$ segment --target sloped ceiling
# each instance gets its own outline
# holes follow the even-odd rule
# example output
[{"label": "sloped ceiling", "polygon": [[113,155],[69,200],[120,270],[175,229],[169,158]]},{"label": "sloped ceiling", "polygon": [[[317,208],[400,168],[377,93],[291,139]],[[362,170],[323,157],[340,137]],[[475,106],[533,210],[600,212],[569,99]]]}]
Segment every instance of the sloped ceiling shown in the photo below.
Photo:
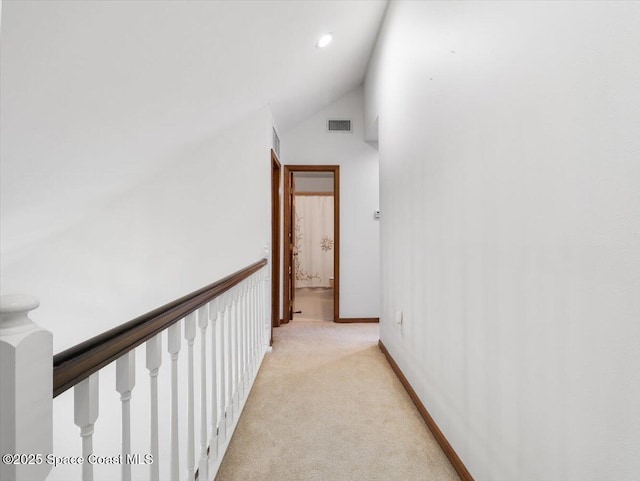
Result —
[{"label": "sloped ceiling", "polygon": [[[152,1],[3,1],[1,41],[1,210],[4,231],[8,228],[13,235],[2,237],[2,250],[25,241],[89,213],[92,204],[106,201],[121,189],[134,184],[163,162],[174,161],[181,149],[267,104],[281,133],[361,83],[387,1]],[[315,49],[316,39],[329,30],[335,35],[331,47]],[[43,206],[56,213],[43,218]]]}]

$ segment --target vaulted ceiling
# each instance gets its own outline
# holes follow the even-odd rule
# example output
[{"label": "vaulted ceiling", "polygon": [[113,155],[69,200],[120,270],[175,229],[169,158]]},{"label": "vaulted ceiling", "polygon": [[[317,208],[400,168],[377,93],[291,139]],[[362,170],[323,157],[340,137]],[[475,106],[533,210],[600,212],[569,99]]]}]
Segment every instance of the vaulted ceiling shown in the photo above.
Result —
[{"label": "vaulted ceiling", "polygon": [[[386,6],[386,0],[325,1],[173,1],[145,0],[139,1],[5,0],[2,4],[1,27],[2,214],[4,221],[16,216],[28,217],[30,212],[51,200],[50,192],[57,189],[57,222],[63,222],[63,211],[73,211],[78,203],[97,201],[138,180],[171,152],[268,104],[282,133],[361,83]],[[332,45],[324,50],[314,47],[319,37],[329,31],[335,36]],[[13,230],[26,229],[28,222],[16,222]]]}]

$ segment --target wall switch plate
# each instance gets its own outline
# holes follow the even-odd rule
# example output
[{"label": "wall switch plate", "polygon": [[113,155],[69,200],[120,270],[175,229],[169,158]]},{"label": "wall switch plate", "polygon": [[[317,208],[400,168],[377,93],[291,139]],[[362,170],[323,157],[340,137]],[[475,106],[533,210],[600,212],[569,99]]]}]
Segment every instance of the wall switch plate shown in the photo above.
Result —
[{"label": "wall switch plate", "polygon": [[401,325],[402,325],[403,321],[403,314],[402,310],[398,310],[395,314],[395,320],[396,324]]}]

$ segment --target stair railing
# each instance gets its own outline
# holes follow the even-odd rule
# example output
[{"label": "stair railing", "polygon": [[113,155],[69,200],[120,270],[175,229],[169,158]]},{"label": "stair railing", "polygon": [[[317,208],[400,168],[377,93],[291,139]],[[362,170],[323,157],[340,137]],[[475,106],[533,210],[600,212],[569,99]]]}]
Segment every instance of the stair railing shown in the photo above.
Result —
[{"label": "stair railing", "polygon": [[[1,296],[0,305],[0,425],[2,429],[0,440],[0,480],[43,481],[48,477],[53,463],[53,399],[68,389],[74,389],[74,422],[79,427],[82,462],[78,462],[78,478],[88,481],[94,480],[93,435],[98,414],[99,371],[115,361],[116,391],[121,397],[121,447],[120,452],[121,480],[132,480],[132,465],[143,463],[149,465],[148,480],[213,480],[216,474],[269,344],[270,332],[269,278],[265,258],[227,277],[57,354],[52,356],[53,335],[28,319],[28,312],[40,305],[34,297],[22,295]],[[135,350],[144,345],[150,393],[149,414],[148,452],[143,460],[131,451],[131,401],[136,383]],[[169,453],[166,459],[159,450],[160,428],[158,378],[162,365],[164,348],[168,351],[170,375]],[[178,360],[182,354],[187,356],[187,390],[180,389]],[[186,437],[179,436],[179,417],[185,406],[187,411]],[[180,448],[186,441],[186,466],[180,466]],[[196,395],[199,399],[198,427],[195,421]],[[199,342],[199,360],[194,359],[194,347]],[[182,336],[186,342],[186,354],[182,349]]]}]

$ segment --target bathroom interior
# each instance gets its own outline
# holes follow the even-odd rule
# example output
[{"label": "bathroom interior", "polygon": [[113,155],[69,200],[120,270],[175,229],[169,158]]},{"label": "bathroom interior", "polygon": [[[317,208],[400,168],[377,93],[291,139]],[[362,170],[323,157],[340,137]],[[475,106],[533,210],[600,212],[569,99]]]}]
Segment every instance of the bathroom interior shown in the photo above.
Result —
[{"label": "bathroom interior", "polygon": [[294,251],[293,261],[295,290],[293,316],[293,321],[332,321],[334,314],[334,258],[335,250],[334,227],[334,172],[293,172],[294,199],[292,209],[294,228]]}]

